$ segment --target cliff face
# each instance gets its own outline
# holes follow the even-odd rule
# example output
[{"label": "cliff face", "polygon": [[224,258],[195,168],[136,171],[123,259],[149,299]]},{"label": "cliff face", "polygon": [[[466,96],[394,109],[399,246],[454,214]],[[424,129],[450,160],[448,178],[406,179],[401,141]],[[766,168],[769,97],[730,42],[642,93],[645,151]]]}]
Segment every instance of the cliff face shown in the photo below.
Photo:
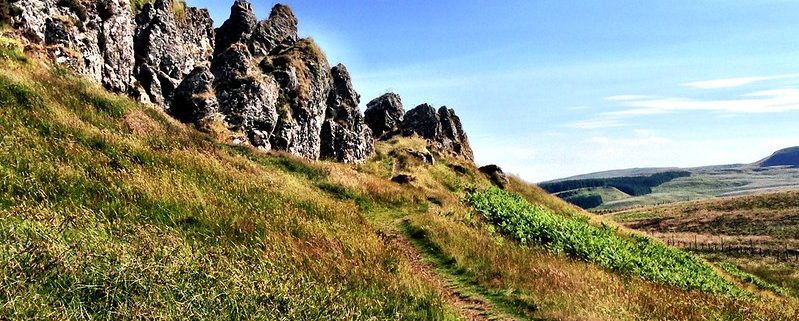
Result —
[{"label": "cliff face", "polygon": [[[340,64],[331,68],[323,53],[311,39],[300,38],[297,33],[298,21],[288,6],[277,4],[266,20],[258,21],[250,3],[245,0],[235,0],[229,18],[216,30],[207,10],[189,7],[177,0],[155,0],[134,11],[129,0],[12,0],[12,5],[19,9],[11,21],[30,47],[43,50],[55,63],[64,65],[98,82],[111,91],[130,94],[143,102],[153,103],[183,122],[194,123],[201,128],[213,121],[221,121],[225,127],[246,137],[246,142],[258,148],[280,150],[314,160],[319,158],[356,163],[369,158],[374,150],[374,138],[393,133],[417,134],[429,140],[431,146],[471,160],[472,156],[458,118],[451,110],[443,108],[437,112],[418,107],[408,113],[412,121],[403,122],[404,111],[397,95],[381,97],[370,103],[366,117],[359,111],[360,96],[353,87],[346,67]],[[384,106],[376,109],[372,105],[377,102]],[[381,121],[383,126],[372,126]]]}]

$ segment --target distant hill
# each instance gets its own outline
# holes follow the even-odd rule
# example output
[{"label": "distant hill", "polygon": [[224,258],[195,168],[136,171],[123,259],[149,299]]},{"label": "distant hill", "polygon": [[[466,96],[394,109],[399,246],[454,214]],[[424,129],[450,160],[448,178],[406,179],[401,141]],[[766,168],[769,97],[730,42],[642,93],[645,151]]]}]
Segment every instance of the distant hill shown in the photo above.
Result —
[{"label": "distant hill", "polygon": [[795,167],[799,166],[799,146],[779,150],[770,156],[754,164],[761,167],[784,166],[791,166]]},{"label": "distant hill", "polygon": [[[717,165],[682,169],[674,167],[656,168],[641,168],[621,169],[580,175],[539,183],[540,186],[567,201],[578,206],[596,211],[612,211],[648,205],[663,204],[692,200],[705,199],[720,196],[749,195],[775,191],[799,189],[799,146],[780,150],[768,157],[755,163],[743,164]],[[616,185],[620,182],[641,182],[653,177],[666,176],[670,179],[648,182],[649,188],[638,189],[633,193]],[[622,193],[608,193],[609,189],[596,187],[618,188]],[[679,175],[675,177],[669,177],[668,173],[687,173],[691,175]]]}]

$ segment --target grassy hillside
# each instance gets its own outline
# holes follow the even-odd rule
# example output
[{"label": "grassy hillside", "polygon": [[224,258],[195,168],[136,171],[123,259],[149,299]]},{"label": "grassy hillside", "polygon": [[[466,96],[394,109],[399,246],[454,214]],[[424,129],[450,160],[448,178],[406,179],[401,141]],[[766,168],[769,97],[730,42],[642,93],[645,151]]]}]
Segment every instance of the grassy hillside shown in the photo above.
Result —
[{"label": "grassy hillside", "polygon": [[[361,166],[309,161],[228,144],[171,120],[160,111],[105,92],[63,70],[25,57],[16,42],[3,38],[0,48],[0,303],[0,319],[94,319],[443,320],[503,318],[510,319],[569,320],[796,320],[797,301],[748,285],[697,258],[642,237],[575,208],[537,188],[513,178],[506,192],[498,192],[472,165],[439,156],[434,166],[415,159],[406,150],[426,150],[424,140],[405,138],[378,143],[376,156]],[[670,254],[648,259],[646,265],[662,272],[671,263],[682,278],[691,274],[680,269],[693,266],[708,283],[669,282],[649,273],[602,263],[614,261],[615,247],[628,253],[621,262],[636,262],[652,249]],[[410,185],[395,184],[388,179],[400,172],[415,177]],[[474,199],[474,195],[501,195],[485,207]],[[466,167],[466,174],[451,170],[452,163]]]},{"label": "grassy hillside", "polygon": [[[651,188],[651,193],[623,198],[604,198],[604,190],[579,189],[569,192],[562,192],[567,196],[572,194],[584,197],[595,196],[603,196],[603,204],[589,208],[596,212],[603,212],[616,211],[646,206],[712,198],[722,196],[751,195],[777,191],[794,190],[799,186],[799,168],[777,167],[762,168],[750,165],[728,165],[726,166],[714,166],[684,169],[692,174],[687,177],[680,177]],[[624,171],[615,171],[610,173],[624,174]],[[661,169],[651,169],[656,171]]]},{"label": "grassy hillside", "polygon": [[647,232],[665,241],[689,248],[714,261],[722,262],[726,261],[725,270],[730,270],[730,266],[753,274],[772,284],[785,289],[795,296],[799,296],[799,222],[799,192],[791,191],[749,196],[741,196],[648,207],[614,213],[610,217],[632,228]]}]

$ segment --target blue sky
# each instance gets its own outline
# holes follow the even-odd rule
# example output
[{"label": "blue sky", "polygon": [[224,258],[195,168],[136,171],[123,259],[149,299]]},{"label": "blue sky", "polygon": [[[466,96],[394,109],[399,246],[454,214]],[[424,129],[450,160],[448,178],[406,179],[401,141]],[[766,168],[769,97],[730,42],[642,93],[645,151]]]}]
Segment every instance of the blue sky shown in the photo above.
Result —
[{"label": "blue sky", "polygon": [[[594,171],[634,167],[694,166],[753,162],[780,148],[799,145],[799,22],[799,1],[694,1],[449,1],[321,1],[287,0],[300,21],[300,35],[314,37],[333,64],[340,62],[348,67],[363,104],[389,90],[401,94],[406,110],[424,102],[454,108],[463,121],[480,164],[495,163],[529,181],[535,182]],[[216,23],[220,25],[229,14],[230,1],[188,0],[191,5],[209,8]],[[254,0],[257,16],[266,18],[274,1]]]}]

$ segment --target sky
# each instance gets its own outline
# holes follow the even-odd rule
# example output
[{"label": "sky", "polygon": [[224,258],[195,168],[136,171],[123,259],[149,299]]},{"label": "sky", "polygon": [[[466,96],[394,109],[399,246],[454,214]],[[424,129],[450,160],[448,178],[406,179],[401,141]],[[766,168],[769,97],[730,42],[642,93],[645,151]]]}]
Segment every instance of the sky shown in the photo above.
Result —
[{"label": "sky", "polygon": [[[312,37],[325,52],[332,65],[340,62],[348,67],[363,108],[372,99],[390,90],[401,95],[406,111],[422,103],[453,108],[461,118],[479,164],[496,164],[528,181],[537,182],[603,170],[639,167],[682,167],[755,162],[782,148],[799,145],[799,21],[799,1],[771,0],[567,1],[563,0],[487,1],[448,0],[428,1],[351,0],[339,1],[285,0],[298,17],[300,37]],[[227,18],[232,1],[187,0],[190,5],[208,8],[217,26]],[[266,19],[275,1],[253,0],[258,19]]]}]

